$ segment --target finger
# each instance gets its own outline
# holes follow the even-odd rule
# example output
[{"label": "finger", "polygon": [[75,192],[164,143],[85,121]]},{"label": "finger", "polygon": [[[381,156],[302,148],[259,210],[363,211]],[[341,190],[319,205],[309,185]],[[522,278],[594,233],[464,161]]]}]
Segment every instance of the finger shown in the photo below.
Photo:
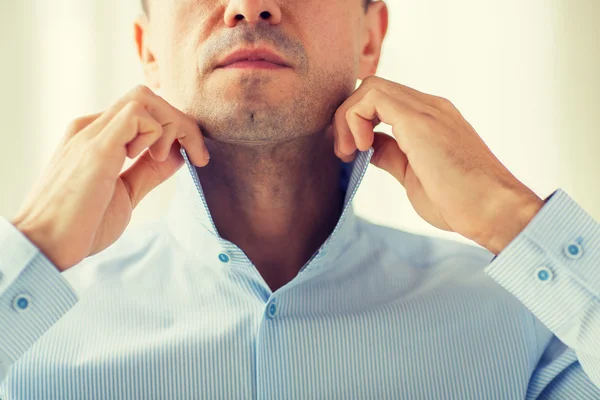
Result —
[{"label": "finger", "polygon": [[177,131],[177,138],[180,144],[184,147],[188,154],[192,163],[196,166],[200,167],[208,165],[210,155],[203,136],[197,124],[193,123],[195,127],[181,131]]},{"label": "finger", "polygon": [[161,124],[154,119],[146,109],[144,105],[136,101],[132,101],[125,106],[109,123],[105,129],[106,133],[98,137],[106,150],[118,154],[118,149],[126,149],[127,155],[132,158],[136,156],[145,148],[158,140],[163,133],[163,128]]},{"label": "finger", "polygon": [[97,113],[85,116],[76,119],[70,122],[65,131],[57,146],[57,150],[53,154],[49,162],[49,165],[53,165],[62,155],[60,149],[64,148],[69,141],[77,134],[88,126],[94,121],[102,115],[102,113]]},{"label": "finger", "polygon": [[108,107],[106,111],[95,121],[90,125],[99,131],[106,127],[113,118],[131,101],[137,101],[143,103],[151,101],[152,97],[156,97],[153,91],[149,88],[143,85],[138,85],[131,90]]},{"label": "finger", "polygon": [[167,158],[162,162],[156,161],[150,154],[148,149],[125,171],[120,176],[129,189],[132,207],[135,208],[139,203],[147,194],[169,178],[185,163],[180,153],[180,145],[176,140],[171,147]]},{"label": "finger", "polygon": [[150,103],[147,107],[150,113],[163,127],[163,135],[156,144],[156,148],[151,150],[150,155],[155,154],[154,150],[166,157],[174,140],[178,140],[181,145],[186,149],[192,163],[197,166],[205,166],[208,162],[210,156],[202,134],[198,125],[193,119],[171,105],[159,96],[152,94],[149,98]]},{"label": "finger", "polygon": [[93,122],[99,118],[102,114],[102,112],[93,114],[81,117],[74,120],[69,124],[63,136],[63,143],[69,140],[78,133],[89,126]]},{"label": "finger", "polygon": [[[196,121],[170,104],[161,97],[156,95],[152,92],[149,96],[149,111],[163,127],[169,126],[168,132],[175,132],[175,137],[186,150],[193,164],[197,166],[204,166],[208,163],[209,153],[205,143],[204,138]],[[172,141],[167,139],[160,141],[157,147],[168,154]]]},{"label": "finger", "polygon": [[[148,148],[151,156],[156,160],[161,162],[166,160],[169,154],[170,148],[176,136],[175,127],[172,123],[162,127],[162,129],[146,133],[139,132],[137,136],[130,142],[126,145],[127,151],[127,156],[132,159],[136,157],[143,151]],[[157,144],[161,144],[158,147]]]},{"label": "finger", "polygon": [[171,147],[177,136],[177,127],[173,124],[168,124],[163,127],[163,135],[153,144],[149,147],[150,154],[155,160],[160,161],[164,161],[168,157]]},{"label": "finger", "polygon": [[372,145],[374,138],[374,126],[383,120],[387,123],[384,116],[379,114],[381,109],[387,110],[396,108],[391,104],[397,102],[380,89],[371,89],[364,94],[364,96],[348,109],[346,113],[346,122],[356,145],[359,150],[364,151],[368,150]]},{"label": "finger", "polygon": [[339,149],[339,134],[337,129],[337,125],[334,121],[333,125],[334,147],[334,151],[335,155],[343,161],[343,162],[348,163],[352,161],[355,157],[356,156],[355,152],[351,154],[350,155],[341,153]]},{"label": "finger", "polygon": [[[393,134],[398,142],[402,151],[408,152],[408,144],[411,139],[417,137],[414,132],[427,132],[428,126],[430,120],[406,102],[404,98],[399,99],[393,98],[383,91],[376,89],[372,89],[365,95],[361,101],[354,106],[350,115],[360,116],[364,119],[373,119],[375,115],[382,122],[391,125]],[[371,139],[369,133],[365,137],[366,128],[351,131],[355,136],[355,140],[359,143],[369,142]],[[357,137],[360,135],[364,137]]]},{"label": "finger", "polygon": [[337,109],[334,118],[334,125],[337,139],[336,144],[338,153],[340,158],[353,154],[357,148],[351,132],[346,120],[346,114],[348,107],[348,103],[354,100],[353,94]]},{"label": "finger", "polygon": [[[449,107],[452,107],[447,100],[441,97],[425,93],[396,82],[391,81],[378,77],[372,76],[365,79],[359,88],[356,90],[355,95],[348,99],[344,106],[349,109],[365,97],[370,91],[377,90],[383,92],[389,97],[395,99],[396,102],[401,103],[417,114],[421,114],[438,118],[442,118],[445,110]],[[383,121],[377,118],[373,122],[375,126],[382,122],[392,125],[391,121]]]},{"label": "finger", "polygon": [[[365,121],[358,119],[358,115],[352,115],[352,109],[364,101],[366,96],[371,96],[374,89],[380,90],[375,85],[377,82],[386,80],[375,78],[365,80],[357,90],[351,95],[346,100],[337,110],[335,115],[336,127],[338,132],[337,139],[337,149],[343,155],[352,154],[358,149],[362,151],[368,150],[372,141],[373,129],[382,122],[377,114],[372,115]],[[364,132],[364,141],[359,134],[359,142],[356,141],[357,137],[353,136],[352,128],[356,128],[358,132]],[[349,127],[349,121],[353,126]]]},{"label": "finger", "polygon": [[374,139],[373,120],[376,116],[376,113],[374,105],[368,104],[363,100],[357,104],[346,113],[346,121],[355,141],[357,148],[362,151],[368,150],[371,146]]},{"label": "finger", "polygon": [[[138,102],[144,105],[148,112],[164,127],[172,124],[176,133],[175,137],[187,151],[192,162],[197,166],[203,166],[207,164],[209,156],[208,150],[205,144],[203,136],[197,123],[192,118],[171,105],[161,97],[157,95],[150,89],[145,86],[141,85],[135,88],[109,108],[105,113],[92,124],[96,128],[102,128],[108,125],[110,120],[116,116],[122,108],[132,101]],[[167,144],[161,143],[160,148],[165,149],[170,148],[170,143]]]},{"label": "finger", "polygon": [[399,145],[395,138],[383,133],[375,132],[374,141],[373,143],[374,153],[371,159],[372,164],[388,172],[393,176],[404,186],[406,170],[408,163],[408,159],[405,153],[401,150]]},{"label": "finger", "polygon": [[407,99],[407,103],[409,103],[413,106],[415,110],[423,111],[427,111],[433,108],[437,108],[446,99],[423,92],[394,81],[387,80],[383,78],[375,76],[370,76],[363,80],[363,82],[359,88],[359,90],[364,90],[366,91],[372,88],[378,88],[389,93],[398,98],[402,97]]}]

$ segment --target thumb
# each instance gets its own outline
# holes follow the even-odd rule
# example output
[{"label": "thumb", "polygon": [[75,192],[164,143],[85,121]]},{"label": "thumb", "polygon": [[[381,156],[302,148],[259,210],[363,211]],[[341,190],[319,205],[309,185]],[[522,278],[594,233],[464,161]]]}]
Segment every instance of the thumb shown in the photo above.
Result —
[{"label": "thumb", "polygon": [[168,157],[163,161],[156,161],[150,154],[147,148],[130,167],[120,175],[121,178],[129,189],[132,207],[134,209],[147,194],[172,176],[184,163],[183,157],[180,152],[180,145],[178,141],[174,141],[170,149]]},{"label": "thumb", "polygon": [[374,149],[374,153],[371,159],[371,163],[377,167],[386,171],[393,176],[404,186],[404,180],[408,163],[408,159],[405,153],[401,150],[399,145],[395,138],[389,135],[379,132],[375,132],[374,141],[372,145]]}]

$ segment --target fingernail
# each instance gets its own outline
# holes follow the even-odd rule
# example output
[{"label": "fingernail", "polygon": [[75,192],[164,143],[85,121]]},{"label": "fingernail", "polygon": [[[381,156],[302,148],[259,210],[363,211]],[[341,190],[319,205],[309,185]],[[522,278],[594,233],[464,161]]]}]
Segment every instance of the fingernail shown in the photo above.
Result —
[{"label": "fingernail", "polygon": [[208,150],[206,147],[204,150],[205,159],[208,159],[206,160],[210,159],[210,155]]}]

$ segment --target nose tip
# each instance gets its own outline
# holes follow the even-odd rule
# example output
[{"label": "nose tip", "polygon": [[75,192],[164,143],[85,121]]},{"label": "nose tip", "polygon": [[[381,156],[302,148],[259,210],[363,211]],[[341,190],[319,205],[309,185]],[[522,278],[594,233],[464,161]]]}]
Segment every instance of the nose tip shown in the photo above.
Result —
[{"label": "nose tip", "polygon": [[264,20],[268,21],[272,16],[270,12],[266,11],[264,11],[259,14],[259,18],[257,18],[254,20],[251,19],[246,17],[242,14],[237,14],[235,17],[236,21],[240,21],[246,19],[251,23],[252,22],[256,22],[259,20]]},{"label": "nose tip", "polygon": [[281,17],[281,11],[275,2],[268,0],[238,0],[236,1],[231,1],[228,5],[224,17],[226,24],[231,27],[244,20],[248,23],[252,24],[253,23],[266,22],[273,25],[280,23]]}]

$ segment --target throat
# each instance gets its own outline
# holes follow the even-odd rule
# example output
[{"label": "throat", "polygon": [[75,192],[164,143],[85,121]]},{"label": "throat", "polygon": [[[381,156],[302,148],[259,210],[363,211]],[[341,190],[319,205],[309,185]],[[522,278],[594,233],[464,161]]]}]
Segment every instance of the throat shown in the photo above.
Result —
[{"label": "throat", "polygon": [[210,149],[212,161],[205,167],[197,169],[211,215],[220,236],[238,246],[249,258],[272,291],[276,290],[290,282],[330,235],[339,220],[343,208],[344,192],[340,187],[342,164],[327,144],[304,143],[311,148],[298,149],[303,143],[296,143],[296,149],[261,149],[219,144]]}]

